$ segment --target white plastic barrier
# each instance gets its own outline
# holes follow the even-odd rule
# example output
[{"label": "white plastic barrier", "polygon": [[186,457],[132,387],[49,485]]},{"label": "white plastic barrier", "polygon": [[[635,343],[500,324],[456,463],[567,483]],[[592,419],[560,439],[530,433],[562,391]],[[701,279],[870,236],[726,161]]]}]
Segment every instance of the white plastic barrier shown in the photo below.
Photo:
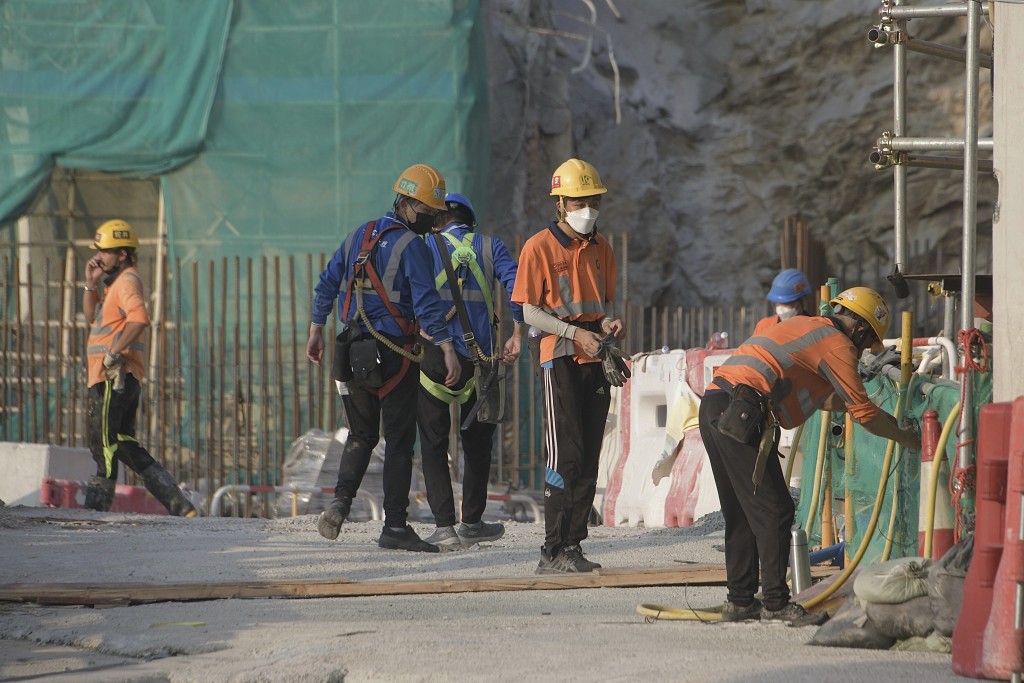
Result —
[{"label": "white plastic barrier", "polygon": [[648,527],[685,526],[701,515],[719,509],[717,493],[697,427],[699,396],[712,376],[715,368],[731,355],[731,350],[692,349],[634,356],[632,367],[633,377],[625,386],[614,403],[615,419],[610,418],[603,448],[599,484],[604,524],[611,526],[643,524]]},{"label": "white plastic barrier", "polygon": [[[0,480],[0,499],[8,505],[41,506],[41,488],[44,479],[84,481],[96,473],[96,465],[87,448],[73,448],[51,445],[9,442],[0,442],[0,472],[4,473]],[[119,474],[118,483],[124,483],[124,467]]]}]

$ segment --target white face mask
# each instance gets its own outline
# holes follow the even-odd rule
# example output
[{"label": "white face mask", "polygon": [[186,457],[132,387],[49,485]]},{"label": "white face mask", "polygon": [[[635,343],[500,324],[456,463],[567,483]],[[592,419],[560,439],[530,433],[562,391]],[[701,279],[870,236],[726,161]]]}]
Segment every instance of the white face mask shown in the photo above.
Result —
[{"label": "white face mask", "polygon": [[781,320],[789,319],[797,314],[798,310],[796,306],[784,304],[777,304],[775,308],[776,313]]},{"label": "white face mask", "polygon": [[573,211],[567,212],[565,220],[573,230],[582,235],[588,235],[592,232],[600,211],[589,207]]}]

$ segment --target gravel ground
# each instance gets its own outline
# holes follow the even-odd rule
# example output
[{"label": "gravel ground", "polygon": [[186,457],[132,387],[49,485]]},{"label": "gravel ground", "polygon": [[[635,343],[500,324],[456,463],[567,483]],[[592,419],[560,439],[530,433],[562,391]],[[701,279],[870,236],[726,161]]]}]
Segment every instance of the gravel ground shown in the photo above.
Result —
[{"label": "gravel ground", "polygon": [[[559,680],[816,681],[839,676],[848,681],[895,680],[928,683],[961,680],[951,673],[948,655],[806,647],[815,629],[763,624],[646,623],[635,611],[638,603],[709,606],[723,601],[724,587],[649,587],[303,599],[236,599],[99,608],[0,603],[0,681],[506,681]],[[385,551],[375,546],[380,523],[347,523],[335,543],[318,537],[314,515],[275,520],[215,518],[186,519],[72,510],[0,507],[0,583],[214,583],[251,580],[348,579],[355,581],[531,577],[544,536],[540,524],[509,522],[503,539],[466,550],[436,554]],[[722,521],[714,514],[685,529],[593,528],[584,550],[607,568],[672,567],[684,563],[721,563]],[[432,530],[426,525],[414,525],[423,536]]]}]

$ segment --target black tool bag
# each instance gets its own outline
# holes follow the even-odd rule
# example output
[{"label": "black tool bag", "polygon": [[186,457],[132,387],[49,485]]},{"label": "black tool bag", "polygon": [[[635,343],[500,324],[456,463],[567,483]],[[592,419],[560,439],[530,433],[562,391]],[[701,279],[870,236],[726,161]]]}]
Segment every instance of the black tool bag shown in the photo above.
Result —
[{"label": "black tool bag", "polygon": [[729,390],[730,400],[728,405],[719,417],[716,425],[719,432],[740,443],[750,444],[759,437],[762,428],[765,422],[766,414],[765,400],[756,390],[744,384],[736,384]]},{"label": "black tool bag", "polygon": [[353,380],[353,375],[350,357],[350,347],[352,342],[360,336],[359,330],[352,327],[348,327],[336,336],[333,349],[333,361],[331,370],[333,379],[340,382],[349,382]]},{"label": "black tool bag", "polygon": [[[478,362],[474,366],[477,400],[482,404],[476,416],[477,422],[499,424],[507,420],[511,414],[510,395],[507,391],[506,373],[502,371],[500,361],[496,360],[491,363]],[[485,385],[489,380],[489,386]]]},{"label": "black tool bag", "polygon": [[352,374],[352,382],[366,388],[378,388],[383,385],[384,381],[377,339],[370,337],[350,342],[349,351],[349,356]]}]

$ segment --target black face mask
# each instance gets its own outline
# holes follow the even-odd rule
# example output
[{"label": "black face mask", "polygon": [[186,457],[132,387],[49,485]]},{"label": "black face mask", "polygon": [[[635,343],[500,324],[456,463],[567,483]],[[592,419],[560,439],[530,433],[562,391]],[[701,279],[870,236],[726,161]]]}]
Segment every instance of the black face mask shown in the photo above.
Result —
[{"label": "black face mask", "polygon": [[435,223],[435,215],[417,212],[415,220],[407,225],[412,231],[419,235],[424,235],[430,233]]}]

